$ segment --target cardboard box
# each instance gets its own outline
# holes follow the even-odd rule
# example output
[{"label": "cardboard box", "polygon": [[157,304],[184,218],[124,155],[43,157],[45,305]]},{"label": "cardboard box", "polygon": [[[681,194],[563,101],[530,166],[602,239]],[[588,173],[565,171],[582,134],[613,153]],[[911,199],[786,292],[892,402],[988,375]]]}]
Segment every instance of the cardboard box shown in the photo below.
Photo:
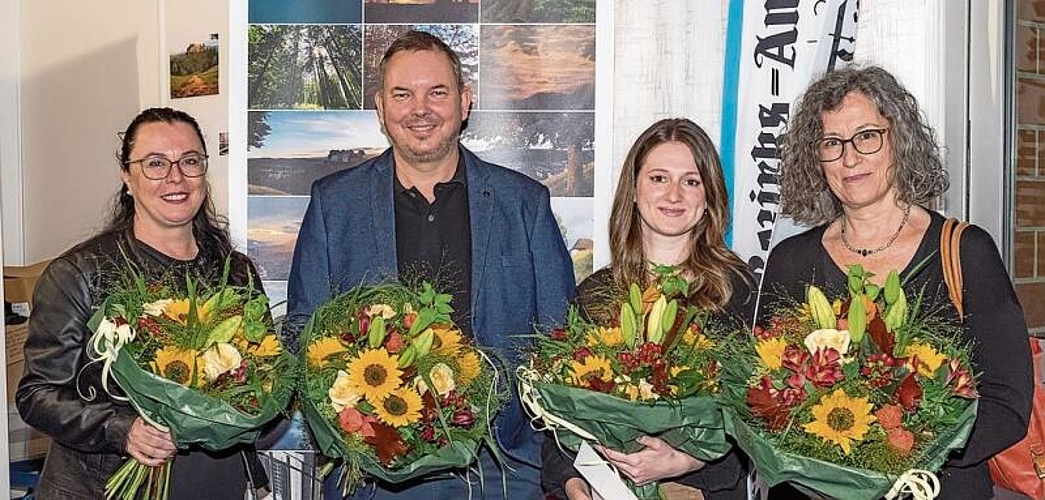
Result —
[{"label": "cardboard box", "polygon": [[31,309],[32,303],[32,298],[36,283],[41,274],[50,262],[50,260],[46,260],[27,266],[3,266],[4,288],[4,300],[13,304],[20,303],[27,303]]}]

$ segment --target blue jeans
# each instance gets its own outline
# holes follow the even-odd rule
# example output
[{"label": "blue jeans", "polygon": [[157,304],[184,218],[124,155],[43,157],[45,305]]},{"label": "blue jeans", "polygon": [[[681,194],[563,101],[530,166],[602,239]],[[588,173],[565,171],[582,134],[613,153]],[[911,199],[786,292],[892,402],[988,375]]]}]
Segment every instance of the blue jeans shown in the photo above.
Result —
[{"label": "blue jeans", "polygon": [[[472,499],[495,500],[537,500],[543,498],[540,482],[540,471],[533,467],[514,460],[502,454],[503,463],[498,464],[485,446],[481,451],[477,465],[482,467],[482,480],[476,470],[467,470],[444,471],[403,483],[397,484],[370,481],[360,486],[351,498],[355,500],[421,500],[442,499],[467,500]],[[324,499],[332,499],[341,498],[335,481],[328,479],[324,485]],[[338,476],[336,470],[331,476]]]}]

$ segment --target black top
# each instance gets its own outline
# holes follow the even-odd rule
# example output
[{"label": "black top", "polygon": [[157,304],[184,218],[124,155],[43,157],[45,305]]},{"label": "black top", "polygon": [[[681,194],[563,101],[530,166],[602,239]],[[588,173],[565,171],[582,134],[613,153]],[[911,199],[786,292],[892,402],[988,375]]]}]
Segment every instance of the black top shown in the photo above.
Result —
[{"label": "black top", "polygon": [[[963,337],[973,344],[972,361],[980,376],[978,388],[980,395],[977,418],[965,448],[953,455],[938,475],[943,485],[939,498],[988,499],[993,496],[986,460],[1023,438],[1028,426],[1033,385],[1033,375],[1028,343],[1028,334],[1021,307],[995,244],[988,233],[976,226],[970,226],[962,235],[960,246],[962,266],[964,318]],[[774,248],[768,260],[764,278],[760,318],[768,317],[775,300],[785,296],[802,302],[807,284],[820,286],[828,296],[844,294],[846,290],[846,273],[832,259],[821,243],[827,225],[823,225],[787,239]],[[923,307],[940,308],[955,322],[959,320],[957,311],[950,302],[939,252],[943,217],[930,210],[931,221],[912,260],[900,274],[908,297],[915,297],[921,290],[925,291]],[[781,492],[772,498],[785,498]]]},{"label": "black top", "polygon": [[[708,463],[699,470],[681,477],[667,480],[700,489],[707,500],[747,500],[746,483],[746,460],[735,446],[727,454],[718,460]],[[576,454],[563,452],[556,444],[554,438],[546,437],[542,447],[542,487],[550,497],[566,499],[564,487],[567,480],[581,476],[572,464]],[[582,315],[596,322],[605,322],[606,302],[613,299],[613,277],[611,269],[603,268],[586,279],[578,286],[574,303],[580,308]],[[750,284],[743,277],[735,276],[733,280],[733,295],[720,318],[740,322],[750,321],[754,311],[754,298]]]},{"label": "black top", "polygon": [[394,182],[394,204],[397,265],[400,275],[410,279],[423,279],[435,284],[439,290],[452,295],[452,319],[463,332],[470,334],[471,288],[471,237],[468,195],[463,157],[458,163],[454,176],[448,181],[434,186],[435,201],[431,204],[415,187],[405,188],[396,176]]}]

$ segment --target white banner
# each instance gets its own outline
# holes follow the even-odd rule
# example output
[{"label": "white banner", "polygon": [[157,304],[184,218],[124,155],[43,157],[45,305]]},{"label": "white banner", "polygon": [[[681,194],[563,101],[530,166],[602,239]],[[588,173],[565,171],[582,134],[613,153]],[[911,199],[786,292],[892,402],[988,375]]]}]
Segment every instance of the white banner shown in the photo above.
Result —
[{"label": "white banner", "polygon": [[727,180],[732,178],[732,227],[730,243],[756,274],[761,275],[772,239],[779,205],[779,170],[778,137],[785,130],[794,102],[814,77],[852,61],[857,25],[858,0],[776,0],[756,1],[731,0],[727,32],[721,144],[723,164]]}]

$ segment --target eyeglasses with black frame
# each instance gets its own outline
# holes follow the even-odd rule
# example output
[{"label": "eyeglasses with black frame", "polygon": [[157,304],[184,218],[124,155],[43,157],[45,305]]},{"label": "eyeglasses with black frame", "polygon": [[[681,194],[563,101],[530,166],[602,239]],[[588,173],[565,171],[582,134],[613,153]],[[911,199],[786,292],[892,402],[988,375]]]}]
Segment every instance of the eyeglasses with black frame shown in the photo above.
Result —
[{"label": "eyeglasses with black frame", "polygon": [[881,150],[884,144],[883,135],[889,130],[883,127],[878,129],[867,129],[859,131],[848,139],[842,139],[834,137],[823,138],[818,143],[818,154],[821,162],[831,162],[837,160],[843,156],[846,143],[850,143],[856,151],[861,154],[868,155],[876,153]]},{"label": "eyeglasses with black frame", "polygon": [[168,177],[174,165],[178,166],[183,176],[191,178],[200,177],[206,174],[208,165],[208,155],[198,154],[188,154],[177,160],[171,160],[162,156],[149,156],[136,160],[132,160],[125,163],[128,165],[136,163],[140,164],[143,174],[147,179],[154,180],[162,180]]}]

